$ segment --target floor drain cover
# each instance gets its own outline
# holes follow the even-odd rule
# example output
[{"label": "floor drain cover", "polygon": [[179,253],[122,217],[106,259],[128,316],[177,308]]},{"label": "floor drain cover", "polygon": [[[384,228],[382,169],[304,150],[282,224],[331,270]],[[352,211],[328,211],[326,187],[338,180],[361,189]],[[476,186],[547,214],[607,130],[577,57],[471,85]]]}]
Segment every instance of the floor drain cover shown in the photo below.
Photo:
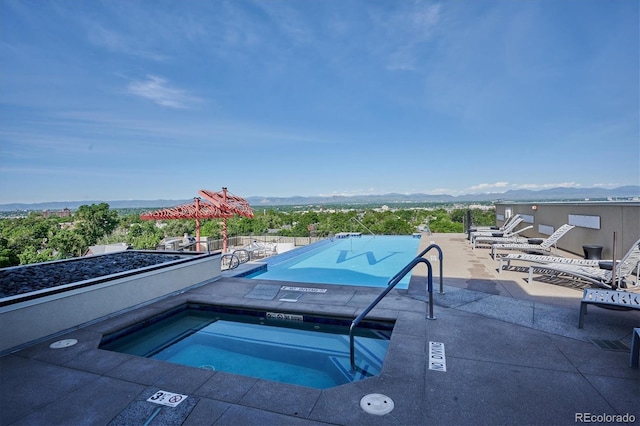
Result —
[{"label": "floor drain cover", "polygon": [[392,411],[394,407],[394,403],[392,399],[384,395],[380,394],[368,394],[363,397],[360,402],[361,408],[368,413],[378,415],[383,415],[387,414]]},{"label": "floor drain cover", "polygon": [[593,343],[597,346],[602,349],[613,351],[618,351],[627,352],[631,350],[625,343],[620,340],[613,340],[595,339],[591,339],[592,343]]},{"label": "floor drain cover", "polygon": [[56,349],[69,347],[74,345],[79,342],[75,339],[65,339],[63,340],[57,341],[51,344],[50,344],[49,348]]}]

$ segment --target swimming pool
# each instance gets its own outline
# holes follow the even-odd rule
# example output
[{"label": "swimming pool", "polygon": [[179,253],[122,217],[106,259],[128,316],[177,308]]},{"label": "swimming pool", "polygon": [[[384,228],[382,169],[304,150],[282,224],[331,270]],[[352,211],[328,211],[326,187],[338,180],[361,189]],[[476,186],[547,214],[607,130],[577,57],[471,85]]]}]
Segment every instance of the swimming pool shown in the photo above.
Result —
[{"label": "swimming pool", "polygon": [[[254,273],[247,277],[271,280],[363,286],[386,287],[390,279],[412,260],[416,257],[421,239],[413,236],[363,236],[338,239],[331,241],[326,240],[305,248],[296,255],[297,250],[267,259],[267,270]],[[407,289],[411,274],[407,274],[398,284],[396,288]]]},{"label": "swimming pool", "polygon": [[99,348],[190,366],[322,389],[357,381],[380,373],[393,327],[393,322],[368,321],[356,329],[356,371],[351,371],[349,345],[349,319],[294,313],[261,311],[190,303],[152,318],[142,323],[105,336]]}]

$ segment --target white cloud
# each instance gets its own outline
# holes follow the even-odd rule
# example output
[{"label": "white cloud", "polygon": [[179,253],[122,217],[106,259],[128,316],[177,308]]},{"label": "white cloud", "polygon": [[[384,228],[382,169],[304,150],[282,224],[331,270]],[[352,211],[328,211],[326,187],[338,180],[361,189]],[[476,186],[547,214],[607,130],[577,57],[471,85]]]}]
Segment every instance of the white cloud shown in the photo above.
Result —
[{"label": "white cloud", "polygon": [[390,14],[382,13],[373,16],[382,30],[380,41],[380,45],[376,49],[380,55],[386,56],[386,66],[388,70],[415,71],[418,67],[425,50],[425,44],[431,40],[434,29],[440,20],[441,4],[429,5],[418,3],[406,8],[402,8]]},{"label": "white cloud", "polygon": [[152,75],[148,75],[146,80],[132,82],[128,85],[127,89],[129,93],[151,100],[159,105],[172,108],[186,108],[190,105],[201,102],[201,99],[187,94],[184,90],[176,88],[170,87],[166,79]]},{"label": "white cloud", "polygon": [[582,186],[575,182],[564,182],[562,183],[558,183],[536,184],[526,184],[514,185],[514,188],[520,189],[539,190],[555,188],[563,187],[564,188],[576,188]]},{"label": "white cloud", "polygon": [[509,182],[497,182],[493,183],[483,183],[470,187],[469,190],[473,192],[483,191],[500,190],[504,190],[508,189],[509,185],[510,185]]},{"label": "white cloud", "polygon": [[621,184],[617,182],[613,183],[593,183],[595,184],[591,185],[592,187],[601,188],[616,188],[618,187],[628,185],[626,184]]},{"label": "white cloud", "polygon": [[378,195],[388,193],[386,192],[382,192],[377,188],[373,187],[369,187],[367,190],[363,188],[351,190],[341,190],[339,191],[335,190],[329,193],[318,193],[317,196],[327,197],[336,196],[342,196],[347,197],[351,196],[368,195]]},{"label": "white cloud", "polygon": [[88,37],[89,41],[112,52],[116,52],[139,57],[156,61],[165,61],[166,57],[136,45],[136,37],[127,37],[115,31],[103,27],[102,25],[93,22],[88,25]]},{"label": "white cloud", "polygon": [[577,188],[583,186],[576,182],[545,183],[531,183],[517,184],[506,182],[496,182],[494,183],[483,183],[472,186],[468,188],[469,192],[505,192],[508,190],[515,190],[522,189],[535,191],[540,190],[556,188]]},{"label": "white cloud", "polygon": [[434,188],[436,189],[426,190],[428,191],[423,191],[423,193],[437,195],[457,195],[463,193],[462,191],[456,190],[449,188]]}]

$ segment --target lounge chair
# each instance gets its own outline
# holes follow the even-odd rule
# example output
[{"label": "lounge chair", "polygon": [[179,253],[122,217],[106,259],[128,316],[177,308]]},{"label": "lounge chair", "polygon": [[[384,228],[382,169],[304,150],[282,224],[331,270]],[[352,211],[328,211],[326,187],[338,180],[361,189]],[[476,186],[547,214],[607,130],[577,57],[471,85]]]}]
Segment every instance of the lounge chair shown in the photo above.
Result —
[{"label": "lounge chair", "polygon": [[597,266],[604,260],[600,260],[577,258],[567,258],[556,255],[541,255],[537,254],[514,253],[499,257],[499,261],[498,274],[504,269],[510,268],[512,261],[521,261],[533,263],[559,263],[594,267],[592,266]]},{"label": "lounge chair", "polygon": [[501,227],[493,226],[482,226],[473,228],[469,231],[474,232],[499,232],[512,225],[510,224],[517,220],[522,220],[522,215],[516,214],[506,219]]},{"label": "lounge chair", "polygon": [[[567,276],[568,278],[583,281],[606,289],[624,287],[628,285],[626,280],[640,264],[640,239],[634,243],[630,249],[616,265],[615,274],[616,284],[613,283],[613,269],[605,269],[600,267],[575,265],[557,262],[530,266],[530,283],[532,280],[532,276],[533,270],[537,270],[549,275],[556,277]],[[639,285],[636,278],[635,287]]]},{"label": "lounge chair", "polygon": [[498,250],[517,250],[527,252],[544,253],[551,252],[552,247],[555,247],[558,240],[574,227],[573,225],[567,224],[563,225],[547,238],[542,240],[540,244],[524,243],[502,243],[492,244],[491,249],[491,257],[495,260]]},{"label": "lounge chair", "polygon": [[479,236],[472,238],[472,248],[474,249],[481,245],[490,245],[498,243],[527,243],[529,239],[528,238],[519,236],[519,233],[526,230],[530,229],[534,226],[527,226],[517,231],[513,231],[507,235],[499,236]]},{"label": "lounge chair", "polygon": [[521,215],[516,215],[511,218],[500,228],[494,229],[490,228],[484,229],[480,229],[470,232],[469,238],[471,243],[473,243],[475,238],[480,236],[484,237],[488,237],[497,236],[497,234],[502,234],[499,236],[507,236],[511,234],[514,230],[524,219]]}]

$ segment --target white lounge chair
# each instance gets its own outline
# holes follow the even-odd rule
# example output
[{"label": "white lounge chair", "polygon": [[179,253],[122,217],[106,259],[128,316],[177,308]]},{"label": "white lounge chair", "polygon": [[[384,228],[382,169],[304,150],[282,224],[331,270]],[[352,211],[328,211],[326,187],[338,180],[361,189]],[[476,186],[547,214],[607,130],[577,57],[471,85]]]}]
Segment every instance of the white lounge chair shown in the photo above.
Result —
[{"label": "white lounge chair", "polygon": [[495,229],[487,228],[489,229],[481,229],[471,232],[469,236],[470,242],[473,243],[476,237],[491,237],[497,234],[502,234],[502,236],[507,236],[511,234],[514,230],[524,219],[521,215],[515,215],[506,222],[501,228]]},{"label": "white lounge chair", "polygon": [[522,243],[502,243],[492,244],[491,249],[491,255],[494,261],[498,250],[517,250],[527,252],[546,253],[551,251],[552,247],[555,247],[558,240],[574,227],[573,225],[566,224],[558,228],[555,232],[545,239],[544,238],[540,244]]},{"label": "white lounge chair", "polygon": [[[568,278],[583,281],[604,288],[613,288],[613,269],[604,269],[600,267],[575,265],[554,262],[546,264],[536,265],[530,266],[530,277],[529,282],[531,282],[533,270],[537,270],[546,274],[556,277],[567,276]],[[630,249],[620,261],[616,262],[615,271],[616,287],[620,288],[628,284],[625,280],[639,267],[640,261],[640,239],[634,243]],[[638,286],[637,277],[635,286]]]},{"label": "white lounge chair", "polygon": [[490,245],[498,243],[527,243],[529,239],[528,238],[519,236],[521,232],[532,228],[534,226],[528,226],[516,231],[512,232],[507,236],[478,236],[472,239],[472,248],[474,249],[481,245]]},{"label": "white lounge chair", "polygon": [[522,221],[523,217],[519,213],[506,219],[501,227],[491,226],[485,226],[475,227],[470,231],[475,232],[499,232],[511,226],[512,222],[517,220]]},{"label": "white lounge chair", "polygon": [[512,261],[521,261],[533,263],[558,263],[585,266],[597,266],[604,260],[600,260],[577,258],[567,258],[556,255],[543,255],[535,254],[514,253],[499,257],[499,261],[498,274],[504,269],[510,268]]},{"label": "white lounge chair", "polygon": [[501,227],[491,226],[477,226],[472,228],[470,232],[482,232],[484,231],[499,232],[508,226],[514,220],[523,217],[519,214],[518,214],[511,216],[506,219]]}]

